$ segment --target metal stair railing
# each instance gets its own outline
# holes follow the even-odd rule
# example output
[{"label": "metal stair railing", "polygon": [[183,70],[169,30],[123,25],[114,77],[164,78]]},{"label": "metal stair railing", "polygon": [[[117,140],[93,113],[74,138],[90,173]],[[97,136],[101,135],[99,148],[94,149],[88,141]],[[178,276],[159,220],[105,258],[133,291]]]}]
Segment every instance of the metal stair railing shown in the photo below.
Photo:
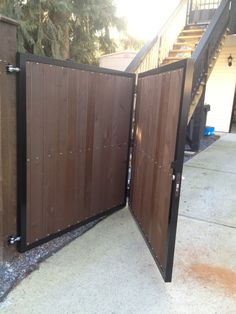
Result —
[{"label": "metal stair railing", "polygon": [[[226,35],[226,31],[229,24],[230,18],[230,14],[231,0],[223,0],[218,8],[205,33],[199,42],[197,47],[192,56],[192,58],[194,61],[194,69],[192,91],[192,100],[196,95],[196,93],[200,94],[203,90],[202,86],[206,84],[207,80],[219,53],[222,40]],[[190,108],[190,112],[189,121],[194,111],[194,108]],[[196,100],[192,105],[196,108],[197,104]]]},{"label": "metal stair railing", "polygon": [[218,8],[220,4],[221,0],[189,0],[188,12],[186,24],[206,24],[210,22],[215,12]]},{"label": "metal stair railing", "polygon": [[129,65],[126,69],[127,72],[138,73],[150,70],[159,67],[164,59],[167,57],[169,52],[172,48],[179,34],[185,26],[188,6],[188,0],[182,0],[155,38],[151,41],[146,44],[138,53],[134,59]]}]

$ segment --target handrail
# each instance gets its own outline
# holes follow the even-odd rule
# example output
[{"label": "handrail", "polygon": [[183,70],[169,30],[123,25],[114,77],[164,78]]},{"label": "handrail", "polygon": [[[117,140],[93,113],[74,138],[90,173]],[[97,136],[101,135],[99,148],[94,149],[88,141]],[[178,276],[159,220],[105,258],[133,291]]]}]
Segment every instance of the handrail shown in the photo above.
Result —
[{"label": "handrail", "polygon": [[[196,24],[194,23],[201,24],[206,24],[210,22],[215,12],[218,8],[222,0],[189,0],[189,7],[187,17],[186,24]],[[205,12],[204,13],[204,14],[201,13]]]},{"label": "handrail", "polygon": [[151,41],[150,41],[141,49],[133,60],[126,69],[127,72],[137,72],[146,71],[158,67],[162,62],[168,55],[169,51],[172,47],[178,35],[184,27],[185,25],[188,6],[188,0],[182,0],[161,29],[155,38]]},{"label": "handrail", "polygon": [[231,4],[230,20],[229,29],[230,27],[230,34],[235,34],[236,32],[236,18],[235,20],[236,12],[236,1],[232,1]]},{"label": "handrail", "polygon": [[206,31],[201,39],[198,44],[192,56],[195,61],[194,67],[193,88],[192,93],[193,95],[201,83],[204,77],[208,71],[209,64],[212,59],[213,58],[218,46],[219,46],[222,38],[229,23],[230,17],[230,4],[231,0],[222,0],[222,1],[219,7],[216,11]]},{"label": "handrail", "polygon": [[[200,55],[202,50],[208,43],[211,38],[212,34],[216,27],[219,21],[221,21],[221,18],[227,5],[229,9],[230,0],[223,0],[220,5],[218,9],[216,10],[215,14],[208,27],[206,31],[200,41],[192,56],[193,59],[197,59]],[[220,27],[224,30],[226,28],[224,27]],[[221,24],[220,22],[221,26],[224,26]],[[227,11],[230,12],[230,10]]]}]

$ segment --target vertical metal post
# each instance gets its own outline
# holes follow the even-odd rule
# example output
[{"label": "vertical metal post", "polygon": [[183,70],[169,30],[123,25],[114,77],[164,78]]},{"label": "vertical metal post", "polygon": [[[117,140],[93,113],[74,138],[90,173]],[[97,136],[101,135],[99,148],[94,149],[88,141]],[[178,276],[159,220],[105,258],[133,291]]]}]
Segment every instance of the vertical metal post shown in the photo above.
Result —
[{"label": "vertical metal post", "polygon": [[14,254],[15,250],[9,247],[7,242],[9,234],[16,234],[16,79],[15,74],[8,74],[6,71],[7,64],[15,65],[16,60],[17,40],[16,34],[18,25],[15,21],[0,15],[0,86],[0,179],[0,262],[9,258]]},{"label": "vertical metal post", "polygon": [[186,24],[191,24],[190,19],[191,14],[193,5],[193,0],[189,0],[189,4],[188,17],[188,23]]}]

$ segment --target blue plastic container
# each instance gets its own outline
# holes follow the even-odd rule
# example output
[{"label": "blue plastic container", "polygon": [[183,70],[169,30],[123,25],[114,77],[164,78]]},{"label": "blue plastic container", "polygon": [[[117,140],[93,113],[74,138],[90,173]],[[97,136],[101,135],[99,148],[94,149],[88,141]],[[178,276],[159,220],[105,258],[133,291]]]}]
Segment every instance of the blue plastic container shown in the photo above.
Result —
[{"label": "blue plastic container", "polygon": [[211,136],[215,134],[215,128],[214,127],[210,127],[206,126],[204,132],[204,136]]}]

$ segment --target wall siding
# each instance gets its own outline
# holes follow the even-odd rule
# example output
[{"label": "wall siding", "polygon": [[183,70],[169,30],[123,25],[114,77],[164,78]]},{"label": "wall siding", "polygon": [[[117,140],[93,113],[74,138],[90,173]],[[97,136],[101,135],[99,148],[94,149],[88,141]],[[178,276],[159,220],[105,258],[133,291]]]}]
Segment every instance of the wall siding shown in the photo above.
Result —
[{"label": "wall siding", "polygon": [[[222,51],[210,77],[207,84],[205,103],[210,104],[211,106],[211,110],[208,114],[207,121],[207,125],[214,126],[216,131],[223,132],[229,132],[231,119],[234,96],[236,80],[236,51],[235,36],[229,36],[225,45]],[[230,54],[233,56],[233,65],[229,68],[227,59]]]}]

